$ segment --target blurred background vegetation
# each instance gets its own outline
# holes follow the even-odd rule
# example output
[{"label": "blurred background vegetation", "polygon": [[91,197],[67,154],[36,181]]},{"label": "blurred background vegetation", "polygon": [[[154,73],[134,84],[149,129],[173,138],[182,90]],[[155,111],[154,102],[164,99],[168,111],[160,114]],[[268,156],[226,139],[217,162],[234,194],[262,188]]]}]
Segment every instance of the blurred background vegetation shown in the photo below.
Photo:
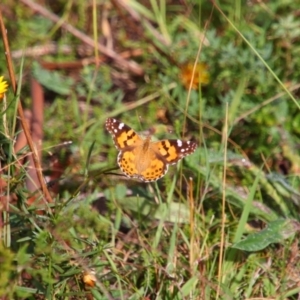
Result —
[{"label": "blurred background vegetation", "polygon": [[[168,1],[159,0],[139,1],[132,0],[58,1],[2,0],[0,8],[7,33],[19,93],[14,93],[8,71],[4,44],[0,43],[0,76],[4,76],[10,86],[2,103],[1,148],[1,195],[0,294],[5,299],[299,299],[299,244],[298,240],[300,195],[299,184],[299,151],[300,123],[299,104],[300,40],[299,1],[223,1],[219,3],[198,0]],[[120,172],[116,163],[117,151],[104,126],[107,117],[117,118],[137,131],[152,134],[157,138],[180,138],[197,141],[199,147],[194,154],[184,159],[179,167],[173,166],[162,180],[150,184],[126,179]],[[42,141],[41,162],[53,203],[42,202],[37,189],[29,188],[28,179],[34,182],[30,170],[30,160],[24,160],[32,150],[25,144],[15,149],[22,133],[17,110],[17,101],[21,102],[33,132],[37,106],[42,112]],[[9,212],[5,207],[9,200]]]}]

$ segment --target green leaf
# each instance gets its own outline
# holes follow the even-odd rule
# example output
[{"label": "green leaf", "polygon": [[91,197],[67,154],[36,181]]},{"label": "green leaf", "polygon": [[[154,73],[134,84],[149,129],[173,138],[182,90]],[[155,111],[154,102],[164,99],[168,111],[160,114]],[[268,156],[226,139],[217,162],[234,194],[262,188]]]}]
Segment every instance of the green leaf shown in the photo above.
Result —
[{"label": "green leaf", "polygon": [[58,72],[54,71],[49,71],[44,69],[36,62],[34,62],[33,65],[33,70],[32,70],[34,78],[40,83],[48,89],[57,93],[61,95],[69,95],[72,91],[71,87],[75,84],[74,83],[73,79],[69,77],[67,78],[63,76]]},{"label": "green leaf", "polygon": [[241,241],[233,245],[232,248],[238,249],[246,251],[258,251],[262,250],[268,246],[273,243],[281,243],[288,238],[297,232],[300,228],[300,224],[294,220],[286,219],[279,219],[268,224],[267,228],[266,228],[259,232],[251,234]]}]

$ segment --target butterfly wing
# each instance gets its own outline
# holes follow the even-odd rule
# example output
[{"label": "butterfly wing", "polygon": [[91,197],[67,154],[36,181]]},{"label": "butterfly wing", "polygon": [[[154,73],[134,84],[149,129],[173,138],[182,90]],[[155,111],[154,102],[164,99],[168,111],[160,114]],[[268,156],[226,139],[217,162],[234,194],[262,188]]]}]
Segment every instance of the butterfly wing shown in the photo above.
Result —
[{"label": "butterfly wing", "polygon": [[156,181],[162,177],[167,173],[168,169],[168,164],[163,160],[159,157],[155,157],[151,162],[149,166],[139,174],[139,179],[145,182],[147,182]]},{"label": "butterfly wing", "polygon": [[139,176],[139,172],[137,168],[136,155],[136,150],[140,148],[143,143],[142,138],[131,128],[127,125],[117,120],[112,118],[107,118],[105,126],[106,128],[112,136],[114,143],[116,147],[120,152],[119,152],[117,161],[119,166],[125,175],[132,178],[135,178]]},{"label": "butterfly wing", "polygon": [[139,135],[131,128],[127,125],[117,120],[112,118],[108,118],[106,121],[105,126],[106,128],[112,136],[115,145],[118,150],[129,150],[140,145],[143,141]]},{"label": "butterfly wing", "polygon": [[151,144],[151,149],[155,152],[159,159],[163,160],[166,164],[174,164],[184,157],[191,154],[196,150],[197,146],[196,142],[188,141],[177,140],[173,139],[175,140],[164,140],[156,142]]},{"label": "butterfly wing", "polygon": [[152,142],[149,147],[149,151],[147,153],[150,163],[147,168],[143,170],[140,174],[139,179],[148,182],[157,180],[164,176],[167,173],[169,164],[174,164],[184,157],[191,154],[195,151],[197,147],[196,143],[190,141],[172,140],[163,140],[156,142]]}]

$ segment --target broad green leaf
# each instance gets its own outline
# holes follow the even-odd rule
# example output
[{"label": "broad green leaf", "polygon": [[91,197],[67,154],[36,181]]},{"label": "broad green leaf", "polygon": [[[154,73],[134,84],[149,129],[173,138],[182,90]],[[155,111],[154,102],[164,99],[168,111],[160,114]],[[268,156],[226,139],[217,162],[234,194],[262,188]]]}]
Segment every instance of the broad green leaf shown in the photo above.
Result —
[{"label": "broad green leaf", "polygon": [[74,80],[70,77],[66,77],[62,76],[59,72],[55,71],[51,71],[44,69],[36,62],[33,65],[33,70],[32,70],[34,78],[40,83],[48,89],[57,93],[61,95],[69,95],[72,91],[71,89],[74,84]]},{"label": "broad green leaf", "polygon": [[232,248],[253,252],[254,251],[260,251],[268,246],[273,243],[280,243],[294,234],[300,229],[300,224],[294,220],[286,219],[280,219],[269,223],[267,227],[259,232],[251,234],[241,241],[233,245]]}]

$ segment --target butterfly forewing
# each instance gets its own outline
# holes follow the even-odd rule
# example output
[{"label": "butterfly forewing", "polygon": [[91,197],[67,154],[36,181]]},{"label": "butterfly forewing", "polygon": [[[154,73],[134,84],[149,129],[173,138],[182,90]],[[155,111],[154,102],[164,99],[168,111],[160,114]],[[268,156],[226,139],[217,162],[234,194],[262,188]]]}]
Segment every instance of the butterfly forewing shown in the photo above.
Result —
[{"label": "butterfly forewing", "polygon": [[167,164],[174,164],[184,157],[191,154],[196,150],[197,146],[197,144],[191,141],[173,140],[161,140],[163,141],[156,142],[151,145],[152,149],[159,155],[164,159]]},{"label": "butterfly forewing", "polygon": [[119,150],[135,147],[138,144],[142,143],[142,140],[137,134],[134,130],[127,125],[117,120],[112,118],[108,118],[105,125],[107,129],[112,136],[116,147]]}]

